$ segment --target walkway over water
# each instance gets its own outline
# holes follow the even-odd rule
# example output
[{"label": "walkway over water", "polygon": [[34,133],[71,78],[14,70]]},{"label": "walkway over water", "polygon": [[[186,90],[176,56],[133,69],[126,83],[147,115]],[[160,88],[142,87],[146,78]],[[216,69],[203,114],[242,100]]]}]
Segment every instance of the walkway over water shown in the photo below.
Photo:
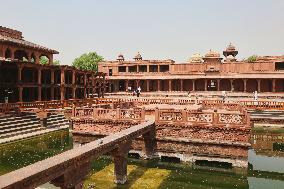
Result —
[{"label": "walkway over water", "polygon": [[151,156],[155,147],[155,140],[153,136],[155,129],[154,120],[149,120],[149,121],[139,124],[117,133],[108,136],[104,138],[90,143],[44,160],[31,165],[9,173],[0,177],[0,188],[10,189],[19,188],[34,188],[50,181],[55,185],[64,188],[75,188],[80,187],[85,176],[89,173],[92,160],[102,155],[110,152],[114,158],[115,170],[115,183],[125,183],[127,179],[126,177],[127,173],[127,156],[132,140],[142,135],[145,140],[145,153]]}]

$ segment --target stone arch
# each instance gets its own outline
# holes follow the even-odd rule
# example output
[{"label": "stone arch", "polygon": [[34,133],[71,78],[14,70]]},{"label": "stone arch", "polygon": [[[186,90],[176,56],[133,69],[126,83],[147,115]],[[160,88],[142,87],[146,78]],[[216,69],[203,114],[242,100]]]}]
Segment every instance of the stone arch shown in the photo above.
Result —
[{"label": "stone arch", "polygon": [[244,92],[244,81],[241,79],[237,79],[233,81],[233,91],[240,92]]},{"label": "stone arch", "polygon": [[278,92],[284,92],[284,79],[277,79],[275,82],[275,91]]},{"label": "stone arch", "polygon": [[169,84],[168,80],[161,80],[160,83],[160,90],[163,91],[169,91]]},{"label": "stone arch", "polygon": [[187,79],[183,81],[183,89],[181,90],[186,91],[192,91],[193,89],[193,81],[188,79]]},{"label": "stone arch", "polygon": [[171,83],[172,86],[171,87],[172,91],[180,91],[181,89],[181,87],[180,80],[177,79],[173,79]]},{"label": "stone arch", "polygon": [[247,89],[246,92],[251,92],[258,91],[258,84],[256,79],[249,79],[247,80],[246,89]]},{"label": "stone arch", "polygon": [[5,52],[5,59],[12,58],[12,53],[11,49],[7,48]]},{"label": "stone arch", "polygon": [[42,53],[39,57],[39,63],[42,64],[50,64],[50,59],[47,55],[43,54]]},{"label": "stone arch", "polygon": [[26,51],[19,49],[15,51],[14,54],[14,59],[21,61],[28,61],[28,56]]},{"label": "stone arch", "polygon": [[150,80],[149,83],[149,91],[158,91],[158,81],[156,80]]},{"label": "stone arch", "polygon": [[36,57],[34,53],[32,53],[31,56],[30,62],[31,62],[35,63],[36,61]]},{"label": "stone arch", "polygon": [[229,79],[221,79],[219,84],[220,86],[219,87],[220,91],[231,91],[231,83]]},{"label": "stone arch", "polygon": [[260,81],[260,92],[272,92],[272,80],[268,79],[264,79]]},{"label": "stone arch", "polygon": [[195,90],[198,91],[205,91],[205,80],[203,79],[197,79],[195,82]]}]

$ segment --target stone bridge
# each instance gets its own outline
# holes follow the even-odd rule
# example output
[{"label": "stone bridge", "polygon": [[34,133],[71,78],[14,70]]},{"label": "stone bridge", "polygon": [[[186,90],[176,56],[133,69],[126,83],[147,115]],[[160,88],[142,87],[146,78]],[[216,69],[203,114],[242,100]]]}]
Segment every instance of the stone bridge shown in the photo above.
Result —
[{"label": "stone bridge", "polygon": [[109,153],[113,156],[115,166],[114,181],[117,183],[122,184],[126,182],[127,178],[127,156],[132,140],[141,135],[144,140],[145,144],[143,149],[149,157],[154,153],[155,145],[155,129],[154,120],[151,119],[147,121],[131,127],[122,131],[108,136],[102,139],[94,141],[84,145],[36,163],[4,175],[0,177],[0,188],[9,189],[25,189],[34,188],[50,181],[53,185],[63,188],[81,188],[83,180],[89,172],[92,161],[101,155]]}]

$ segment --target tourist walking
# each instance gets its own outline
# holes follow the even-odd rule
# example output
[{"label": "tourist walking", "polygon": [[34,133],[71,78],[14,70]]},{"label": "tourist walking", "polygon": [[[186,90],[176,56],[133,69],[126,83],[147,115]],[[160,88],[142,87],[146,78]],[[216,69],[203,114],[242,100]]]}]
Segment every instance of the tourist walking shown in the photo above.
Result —
[{"label": "tourist walking", "polygon": [[141,90],[140,85],[137,89],[137,97],[139,97],[141,92]]}]

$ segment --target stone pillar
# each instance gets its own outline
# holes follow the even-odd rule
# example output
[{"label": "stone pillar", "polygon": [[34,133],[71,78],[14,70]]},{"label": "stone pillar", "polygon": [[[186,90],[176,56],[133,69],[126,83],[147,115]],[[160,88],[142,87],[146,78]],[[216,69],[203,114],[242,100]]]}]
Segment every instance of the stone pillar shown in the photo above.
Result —
[{"label": "stone pillar", "polygon": [[9,49],[12,51],[10,51],[11,53],[11,60],[14,60],[15,49],[13,48]]},{"label": "stone pillar", "polygon": [[245,79],[243,80],[244,84],[244,92],[248,91],[247,90],[247,79]]},{"label": "stone pillar", "polygon": [[112,152],[113,159],[114,165],[114,182],[117,184],[124,184],[127,180],[127,158],[129,150],[131,145],[131,141],[129,141],[119,145],[119,147]]},{"label": "stone pillar", "polygon": [[160,91],[160,80],[157,80],[157,86],[158,84],[157,88],[157,91]]},{"label": "stone pillar", "polygon": [[184,80],[180,79],[180,88],[181,86],[180,91],[183,91],[183,81]]},{"label": "stone pillar", "polygon": [[143,133],[144,144],[145,144],[142,148],[142,152],[144,157],[143,158],[147,159],[151,159],[155,157],[155,152],[157,147],[156,136],[156,132],[155,125],[153,125],[151,130],[148,132],[144,134]]},{"label": "stone pillar", "polygon": [[23,87],[21,86],[19,86],[19,102],[23,102],[22,95],[23,97]]},{"label": "stone pillar", "polygon": [[169,91],[172,91],[172,80],[168,80],[168,85]]},{"label": "stone pillar", "polygon": [[18,83],[21,83],[22,81],[22,67],[23,69],[22,65],[18,65]]},{"label": "stone pillar", "polygon": [[61,69],[61,88],[60,93],[61,99],[60,97],[61,100],[65,100],[65,70],[63,69]]},{"label": "stone pillar", "polygon": [[205,82],[205,91],[207,91],[208,82],[206,78],[204,84]]},{"label": "stone pillar", "polygon": [[55,81],[54,83],[55,79],[54,78],[55,70],[51,69],[50,72],[51,70],[51,85],[54,85]]},{"label": "stone pillar", "polygon": [[149,73],[149,65],[145,65],[147,66],[147,73]]},{"label": "stone pillar", "polygon": [[195,80],[192,80],[192,91],[195,91]]},{"label": "stone pillar", "polygon": [[233,93],[234,89],[234,86],[233,85],[234,79],[230,79],[231,90]]},{"label": "stone pillar", "polygon": [[158,65],[158,72],[160,72],[160,65]]},{"label": "stone pillar", "polygon": [[[128,91],[129,84],[129,80],[127,79],[125,82],[126,91]],[[132,90],[132,89],[131,88],[131,90]]]},{"label": "stone pillar", "polygon": [[149,86],[150,88],[149,84],[150,86],[149,82],[151,81],[147,80],[146,81],[146,91],[149,92],[150,91]]},{"label": "stone pillar", "polygon": [[42,70],[40,69],[38,69],[38,82],[37,80],[38,88],[38,101],[41,101],[41,98],[42,94],[41,96],[42,87],[41,83],[42,75]]},{"label": "stone pillar", "polygon": [[126,73],[130,72],[129,71],[129,67],[127,65],[126,67]]},{"label": "stone pillar", "polygon": [[258,92],[262,92],[260,91],[261,89],[261,80],[259,79],[257,79],[257,85],[258,83],[257,90]]},{"label": "stone pillar", "polygon": [[51,100],[55,100],[54,97],[54,89],[55,79],[54,78],[55,70],[51,69],[50,72],[51,70],[51,95],[50,93]]},{"label": "stone pillar", "polygon": [[136,84],[136,88],[135,86],[136,90],[139,86],[139,80],[135,80]]},{"label": "stone pillar", "polygon": [[274,79],[272,79],[272,92],[275,92],[276,90],[276,80]]},{"label": "stone pillar", "polygon": [[[67,170],[64,174],[51,181],[51,184],[56,185],[54,186],[59,187],[62,189],[82,189],[83,187],[83,183],[85,179],[85,178],[89,173],[91,169],[91,162],[90,160],[78,165],[76,165],[76,167],[72,169]],[[79,161],[78,163],[80,163]]]},{"label": "stone pillar", "polygon": [[72,87],[72,98],[75,99],[76,99],[76,87]]},{"label": "stone pillar", "polygon": [[220,91],[220,79],[217,79],[217,91]]}]

